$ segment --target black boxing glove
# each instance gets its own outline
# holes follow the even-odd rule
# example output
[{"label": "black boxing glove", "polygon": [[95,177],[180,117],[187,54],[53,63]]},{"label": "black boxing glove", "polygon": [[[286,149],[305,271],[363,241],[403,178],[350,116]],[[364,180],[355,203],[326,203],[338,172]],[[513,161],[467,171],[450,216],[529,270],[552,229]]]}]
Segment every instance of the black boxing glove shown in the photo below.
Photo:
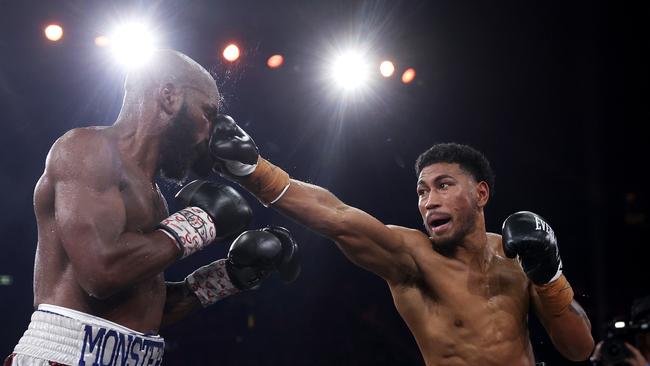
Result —
[{"label": "black boxing glove", "polygon": [[242,233],[232,244],[227,256],[226,269],[230,280],[238,289],[243,290],[257,287],[261,281],[270,276],[272,272],[278,271],[285,282],[293,281],[298,276],[300,269],[297,253],[297,245],[285,228],[271,227],[260,230],[252,230]]},{"label": "black boxing glove", "polygon": [[223,175],[228,178],[236,181],[259,199],[267,207],[276,202],[286,193],[290,184],[290,177],[286,172],[261,157],[257,147],[251,137],[237,125],[233,119],[226,115],[218,115],[214,120],[208,149],[214,162],[212,170]]},{"label": "black boxing glove", "polygon": [[195,180],[182,188],[175,196],[181,206],[187,206],[161,222],[158,227],[175,240],[181,251],[181,257],[185,257],[199,250],[217,240],[221,240],[239,233],[247,227],[252,218],[252,211],[246,200],[234,189],[226,185],[205,181]]},{"label": "black boxing glove", "polygon": [[559,254],[556,237],[553,231],[546,221],[537,214],[527,211],[520,211],[509,216],[504,222],[502,228],[502,236],[504,251],[507,257],[512,258],[519,256],[524,270],[533,283],[537,285],[543,285],[551,282],[562,275],[562,263]]},{"label": "black boxing glove", "polygon": [[259,154],[258,148],[252,138],[242,129],[236,124],[232,117],[220,113],[213,121],[213,127],[209,143],[209,150],[212,157],[215,161],[213,170],[217,172],[224,173],[238,177],[243,177],[251,174],[256,170]]},{"label": "black boxing glove", "polygon": [[293,282],[298,276],[301,269],[299,255],[299,249],[298,245],[293,238],[290,233],[286,228],[278,226],[270,226],[261,230],[263,231],[271,233],[279,239],[282,246],[282,253],[275,258],[274,265],[278,271],[281,279],[285,282]]}]

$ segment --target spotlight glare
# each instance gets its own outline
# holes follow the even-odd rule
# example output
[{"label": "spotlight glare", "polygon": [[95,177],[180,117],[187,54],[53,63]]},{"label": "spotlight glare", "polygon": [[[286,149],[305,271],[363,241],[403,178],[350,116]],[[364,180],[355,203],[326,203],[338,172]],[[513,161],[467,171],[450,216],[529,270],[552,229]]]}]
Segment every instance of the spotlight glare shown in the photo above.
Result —
[{"label": "spotlight glare", "polygon": [[153,35],[143,23],[128,23],[118,28],[111,38],[112,50],[118,61],[128,67],[139,66],[147,62],[153,53],[155,41]]},{"label": "spotlight glare", "polygon": [[395,70],[395,66],[394,65],[391,61],[386,60],[382,62],[381,61],[380,67],[379,67],[381,75],[387,78],[393,75]]},{"label": "spotlight glare", "polygon": [[625,328],[625,322],[621,321],[617,321],[616,323],[615,321],[614,327],[618,329]]},{"label": "spotlight glare", "polygon": [[270,56],[267,61],[267,66],[270,68],[275,69],[273,68],[278,68],[283,65],[284,61],[284,57],[283,56],[279,54],[275,54],[275,55]]},{"label": "spotlight glare", "polygon": [[49,24],[44,30],[45,37],[49,40],[54,42],[58,41],[62,38],[63,34],[63,29],[60,25],[56,24]]},{"label": "spotlight glare", "polygon": [[96,46],[101,47],[105,47],[109,45],[110,44],[110,40],[108,37],[101,35],[103,36],[97,36],[94,41]]},{"label": "spotlight glare", "polygon": [[368,78],[368,66],[360,54],[353,52],[349,52],[344,54],[343,54],[336,59],[332,67],[332,76],[337,83],[346,90],[354,90],[364,85]]},{"label": "spotlight glare", "polygon": [[232,62],[236,61],[240,56],[240,51],[238,46],[234,44],[229,44],[228,46],[224,48],[223,52],[223,56],[227,61]]},{"label": "spotlight glare", "polygon": [[411,83],[414,79],[416,75],[415,71],[413,68],[409,68],[404,71],[404,72],[401,79],[404,84],[406,84]]}]

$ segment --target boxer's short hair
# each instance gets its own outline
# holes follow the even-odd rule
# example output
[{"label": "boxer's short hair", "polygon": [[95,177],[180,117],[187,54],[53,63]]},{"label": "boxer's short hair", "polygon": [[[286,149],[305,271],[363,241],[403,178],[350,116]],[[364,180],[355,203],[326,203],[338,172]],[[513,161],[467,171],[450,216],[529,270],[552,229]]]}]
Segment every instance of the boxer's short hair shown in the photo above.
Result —
[{"label": "boxer's short hair", "polygon": [[485,181],[488,185],[490,189],[490,196],[494,195],[495,176],[488,160],[481,152],[469,146],[455,143],[440,143],[434,145],[420,155],[417,159],[415,165],[416,174],[418,178],[422,170],[427,166],[437,163],[455,163],[459,164],[461,168],[473,176],[477,182]]}]

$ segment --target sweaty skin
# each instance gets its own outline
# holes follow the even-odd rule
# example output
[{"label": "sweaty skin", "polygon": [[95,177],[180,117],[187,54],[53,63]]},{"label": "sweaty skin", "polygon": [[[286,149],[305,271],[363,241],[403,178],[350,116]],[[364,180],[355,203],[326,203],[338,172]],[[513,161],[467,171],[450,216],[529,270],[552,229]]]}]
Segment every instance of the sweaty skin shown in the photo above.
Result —
[{"label": "sweaty skin", "polygon": [[[156,330],[162,316],[162,309],[166,295],[164,278],[160,270],[176,260],[177,253],[172,242],[161,232],[153,233],[145,237],[137,233],[150,232],[154,226],[168,215],[166,203],[156,186],[135,167],[121,159],[116,138],[109,129],[79,129],[68,134],[55,144],[47,162],[45,172],[36,186],[34,200],[39,239],[35,264],[35,305],[43,303],[58,305],[98,316],[140,331]],[[120,281],[115,287],[131,284],[114,295],[111,280]],[[117,271],[125,271],[131,277],[125,280]],[[130,240],[140,247],[134,253]],[[101,251],[110,251],[103,259]],[[129,233],[134,233],[131,240]],[[125,258],[128,262],[120,263]]]},{"label": "sweaty skin", "polygon": [[389,284],[396,308],[411,330],[428,365],[534,365],[534,359],[528,334],[527,317],[530,304],[528,279],[516,261],[507,259],[500,248],[501,242],[499,235],[487,234],[485,244],[490,257],[483,259],[483,268],[478,257],[475,263],[466,264],[440,255],[431,250],[431,240],[419,232],[406,233],[416,265],[421,272],[410,281]]},{"label": "sweaty skin", "polygon": [[[413,334],[427,365],[534,365],[534,358],[528,333],[527,318],[531,307],[537,312],[558,350],[570,359],[585,359],[593,347],[588,321],[581,308],[574,302],[571,311],[557,319],[550,319],[541,308],[533,286],[517,261],[504,257],[500,235],[486,232],[483,211],[489,197],[489,188],[485,182],[477,182],[457,164],[437,163],[425,167],[421,172],[417,186],[420,212],[430,237],[418,230],[383,224],[365,212],[345,204],[323,188],[292,179],[286,194],[272,206],[305,226],[334,240],[346,256],[354,263],[377,274],[387,281],[396,307]],[[434,222],[440,219],[448,223],[435,227]]]},{"label": "sweaty skin", "polygon": [[[49,304],[66,307],[106,319],[144,333],[156,333],[162,324],[170,323],[201,307],[197,299],[180,283],[165,283],[163,270],[178,259],[179,249],[173,240],[154,227],[169,214],[167,205],[155,182],[155,177],[167,167],[175,174],[185,174],[198,159],[198,151],[206,150],[212,115],[218,111],[219,95],[214,81],[206,71],[185,56],[171,51],[160,51],[161,69],[145,75],[131,75],[127,82],[123,108],[117,121],[112,126],[73,129],[57,140],[49,152],[44,171],[35,188],[34,206],[38,229],[38,242],[35,261],[34,286],[34,305]],[[179,129],[194,132],[182,138],[172,132]],[[174,68],[174,76],[167,77],[166,68]],[[188,161],[175,161],[176,156],[188,157]],[[191,88],[182,82],[191,82]]]}]

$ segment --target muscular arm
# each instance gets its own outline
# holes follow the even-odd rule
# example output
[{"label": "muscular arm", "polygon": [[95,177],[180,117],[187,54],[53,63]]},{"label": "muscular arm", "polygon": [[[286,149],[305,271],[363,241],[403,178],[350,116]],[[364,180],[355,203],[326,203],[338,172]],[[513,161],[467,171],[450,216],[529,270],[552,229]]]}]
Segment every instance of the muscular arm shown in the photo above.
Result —
[{"label": "muscular arm", "polygon": [[585,312],[577,302],[573,300],[566,311],[559,315],[548,314],[545,310],[535,289],[535,286],[531,284],[529,289],[534,310],[547,332],[557,350],[565,357],[573,361],[581,361],[587,359],[591,353],[594,347],[594,341],[591,334],[591,324]]},{"label": "muscular arm", "polygon": [[399,227],[385,225],[375,218],[361,210],[350,206],[344,203],[331,193],[323,188],[297,180],[292,180],[288,190],[273,207],[300,223],[317,232],[335,241],[344,254],[354,263],[366,269],[375,273],[390,282],[398,283],[409,277],[416,272],[416,265],[413,259],[406,249],[404,240],[410,235],[424,235],[420,232]]},{"label": "muscular arm", "polygon": [[116,149],[103,137],[92,131],[78,131],[67,134],[56,143],[49,154],[46,170],[54,185],[56,225],[59,237],[72,266],[79,284],[89,295],[102,299],[106,298],[138,282],[156,275],[176,260],[179,250],[172,240],[160,231],[148,233],[126,231],[127,216],[119,189],[120,167]]}]

